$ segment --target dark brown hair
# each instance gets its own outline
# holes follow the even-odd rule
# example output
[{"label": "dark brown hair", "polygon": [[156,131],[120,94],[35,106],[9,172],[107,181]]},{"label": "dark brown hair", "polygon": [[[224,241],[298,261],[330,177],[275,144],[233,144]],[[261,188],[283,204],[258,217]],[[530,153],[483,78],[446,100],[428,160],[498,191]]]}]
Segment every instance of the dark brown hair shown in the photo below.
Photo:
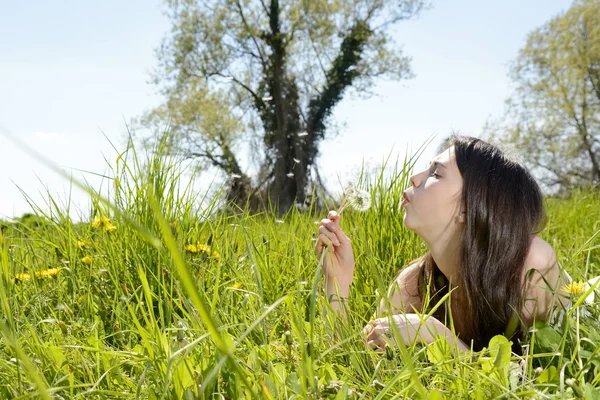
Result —
[{"label": "dark brown hair", "polygon": [[[494,145],[474,137],[452,135],[441,144],[440,152],[454,145],[456,162],[463,179],[461,199],[466,211],[464,228],[460,233],[462,237],[459,257],[461,261],[457,274],[457,282],[452,282],[452,288],[456,287],[449,299],[456,333],[468,346],[473,340],[473,349],[477,351],[488,345],[490,339],[497,334],[504,334],[513,341],[513,351],[520,353],[521,348],[516,340],[524,337],[524,328],[521,322],[522,296],[523,285],[521,279],[525,260],[531,241],[536,234],[543,230],[547,222],[541,189],[526,167],[509,153]],[[422,299],[429,288],[431,308],[447,293],[450,285],[446,278],[438,268],[430,252],[410,263],[419,262],[421,268],[419,289]],[[447,316],[448,305],[448,300],[434,312],[434,316],[449,327]]]}]

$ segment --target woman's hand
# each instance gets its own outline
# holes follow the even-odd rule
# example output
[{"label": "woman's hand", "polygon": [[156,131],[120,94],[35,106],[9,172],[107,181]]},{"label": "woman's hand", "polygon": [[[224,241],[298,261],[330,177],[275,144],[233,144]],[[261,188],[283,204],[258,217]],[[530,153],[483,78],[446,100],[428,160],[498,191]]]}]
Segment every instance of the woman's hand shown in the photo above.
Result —
[{"label": "woman's hand", "polygon": [[320,261],[323,252],[328,246],[329,248],[323,259],[323,268],[329,282],[337,281],[339,287],[347,289],[352,282],[353,278],[355,263],[354,256],[350,240],[340,228],[340,216],[333,210],[328,213],[328,218],[322,219],[319,229],[319,233],[315,247],[315,254]]},{"label": "woman's hand", "polygon": [[[451,344],[453,343],[452,332],[439,321],[436,318],[430,317],[423,321],[419,315],[412,313],[406,314],[396,314],[391,316],[391,320],[397,327],[404,344],[409,345],[415,341],[415,338],[421,342],[428,343],[432,343],[437,335],[445,336],[447,341]],[[369,322],[362,331],[366,338],[366,345],[372,349],[382,352],[387,344],[394,344],[393,334],[388,317],[383,317]],[[459,349],[464,351],[470,348],[459,339],[455,338]]]}]

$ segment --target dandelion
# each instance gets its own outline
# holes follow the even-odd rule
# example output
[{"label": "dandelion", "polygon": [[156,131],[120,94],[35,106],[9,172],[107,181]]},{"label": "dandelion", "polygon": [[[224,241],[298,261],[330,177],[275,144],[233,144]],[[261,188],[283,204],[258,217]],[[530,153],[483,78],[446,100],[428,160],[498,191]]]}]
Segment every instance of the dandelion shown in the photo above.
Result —
[{"label": "dandelion", "polygon": [[370,195],[367,191],[361,190],[356,193],[350,200],[351,203],[357,211],[365,211],[369,209],[371,205],[371,199]]},{"label": "dandelion", "polygon": [[192,244],[187,244],[189,245],[184,246],[184,250],[191,253],[197,253],[198,251],[198,249],[196,245]]},{"label": "dandelion", "polygon": [[15,281],[26,281],[31,280],[31,275],[28,273],[19,273],[15,275]]},{"label": "dandelion", "polygon": [[92,257],[90,256],[86,256],[81,259],[81,262],[87,265],[91,265],[93,261]]},{"label": "dandelion", "polygon": [[364,190],[359,190],[353,180],[348,180],[348,181],[344,189],[344,197],[342,201],[338,210],[338,215],[350,204],[355,210],[360,211],[365,211],[369,209],[371,205],[371,198],[370,193]]},{"label": "dandelion", "polygon": [[586,291],[585,283],[580,281],[573,281],[568,284],[564,286],[563,286],[562,290],[568,293],[572,296],[578,296],[582,294]]},{"label": "dandelion", "polygon": [[291,172],[285,175],[288,176],[286,177],[292,178],[294,175],[295,174]]},{"label": "dandelion", "polygon": [[48,279],[52,278],[56,276],[60,273],[61,269],[59,266],[58,268],[54,268],[38,271],[36,271],[33,275],[28,273],[19,273],[15,275],[14,281],[30,281],[33,277],[38,278],[44,278]]},{"label": "dandelion", "polygon": [[79,249],[83,249],[84,247],[91,246],[92,243],[90,241],[86,240],[77,240],[75,244]]},{"label": "dandelion", "polygon": [[218,261],[222,261],[222,259],[220,255],[217,251],[212,251],[210,254],[214,259]]},{"label": "dandelion", "polygon": [[243,283],[242,282],[238,282],[231,286],[232,289],[238,289],[242,287],[243,285]]},{"label": "dandelion", "polygon": [[105,228],[104,228],[106,232],[112,232],[116,230],[117,228],[116,226],[111,224],[112,223],[107,223],[109,224],[106,224]]},{"label": "dandelion", "polygon": [[303,137],[308,135],[308,132],[300,132],[302,133],[298,133],[297,136],[299,137]]},{"label": "dandelion", "polygon": [[109,218],[102,216],[98,216],[92,223],[92,227],[96,229],[99,229],[106,226],[106,225],[110,224],[110,218]]}]

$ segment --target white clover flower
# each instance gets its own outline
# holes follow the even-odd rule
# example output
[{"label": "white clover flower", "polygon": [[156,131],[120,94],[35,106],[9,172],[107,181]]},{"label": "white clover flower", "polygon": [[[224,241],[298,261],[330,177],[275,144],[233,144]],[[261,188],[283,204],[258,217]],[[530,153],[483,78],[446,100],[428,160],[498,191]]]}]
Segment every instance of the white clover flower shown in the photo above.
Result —
[{"label": "white clover flower", "polygon": [[354,194],[349,200],[352,206],[358,211],[365,211],[369,209],[371,205],[371,197],[368,191],[362,190],[357,190]]}]

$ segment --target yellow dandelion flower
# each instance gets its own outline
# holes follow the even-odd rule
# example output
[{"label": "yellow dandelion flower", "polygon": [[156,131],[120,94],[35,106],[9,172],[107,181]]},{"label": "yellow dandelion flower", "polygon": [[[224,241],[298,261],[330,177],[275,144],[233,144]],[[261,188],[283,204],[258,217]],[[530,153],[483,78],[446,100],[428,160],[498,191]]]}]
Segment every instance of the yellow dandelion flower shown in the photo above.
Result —
[{"label": "yellow dandelion flower", "polygon": [[236,283],[232,286],[230,287],[233,289],[238,289],[242,287],[243,285],[243,283],[242,282],[238,282]]},{"label": "yellow dandelion flower", "polygon": [[36,272],[36,278],[52,278],[56,276],[60,273],[61,269],[60,267],[58,268],[53,268]]},{"label": "yellow dandelion flower", "polygon": [[223,277],[224,279],[228,279],[229,278],[229,274],[225,273],[224,272]]},{"label": "yellow dandelion flower", "polygon": [[197,244],[198,252],[203,252],[209,254],[210,254],[210,247],[204,244]]},{"label": "yellow dandelion flower", "polygon": [[76,246],[81,249],[85,247],[86,246],[86,242],[81,240],[77,240],[76,242]]},{"label": "yellow dandelion flower", "polygon": [[106,217],[102,216],[101,216],[99,217],[98,217],[93,221],[92,226],[93,228],[98,229],[105,226],[110,224],[110,219]]},{"label": "yellow dandelion flower", "polygon": [[573,296],[581,295],[582,294],[586,292],[585,283],[581,281],[573,281],[568,284],[564,286],[563,286],[562,290],[568,293]]},{"label": "yellow dandelion flower", "polygon": [[187,244],[189,245],[184,246],[184,250],[191,253],[197,253],[198,251],[198,249],[196,245],[192,244]]},{"label": "yellow dandelion flower", "polygon": [[116,226],[111,224],[112,223],[107,223],[104,228],[106,232],[112,232],[116,230],[117,228]]},{"label": "yellow dandelion flower", "polygon": [[86,256],[81,259],[81,262],[87,265],[91,265],[93,261],[92,257],[88,256]]},{"label": "yellow dandelion flower", "polygon": [[220,260],[221,259],[220,254],[216,251],[212,251],[211,254],[211,256],[215,258]]},{"label": "yellow dandelion flower", "polygon": [[28,273],[19,273],[15,275],[15,280],[18,281],[26,281],[31,280],[31,275]]},{"label": "yellow dandelion flower", "polygon": [[78,297],[77,302],[79,304],[81,304],[83,301],[85,297],[86,296],[82,295]]}]

